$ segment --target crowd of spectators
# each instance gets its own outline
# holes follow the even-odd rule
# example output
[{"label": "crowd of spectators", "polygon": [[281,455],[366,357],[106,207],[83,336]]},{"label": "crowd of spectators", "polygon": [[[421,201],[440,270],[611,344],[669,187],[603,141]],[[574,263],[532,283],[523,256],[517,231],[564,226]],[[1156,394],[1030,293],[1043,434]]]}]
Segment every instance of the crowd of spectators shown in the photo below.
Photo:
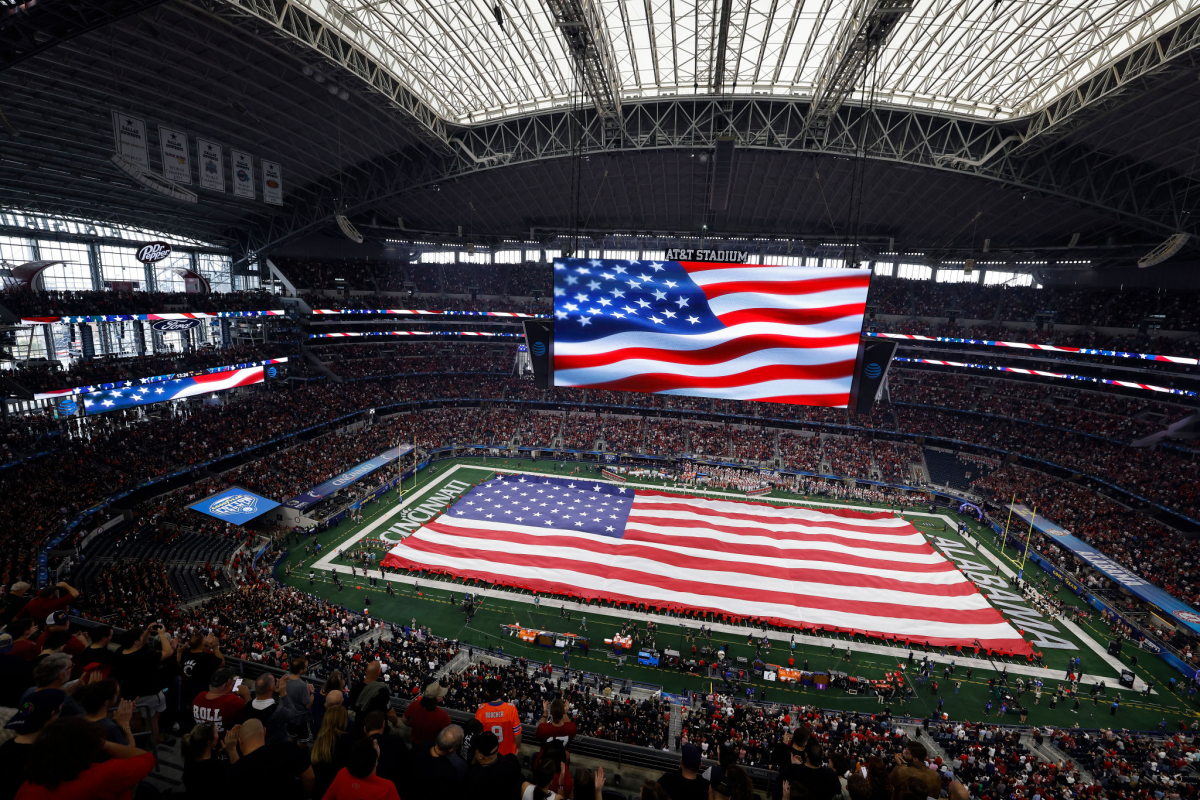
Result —
[{"label": "crowd of spectators", "polygon": [[667,418],[648,418],[645,425],[644,440],[645,453],[654,456],[671,457],[681,455],[687,452],[688,423],[682,420]]},{"label": "crowd of spectators", "polygon": [[1176,734],[1166,737],[1154,737],[1122,730],[1114,732],[1111,728],[1094,732],[1055,730],[1052,737],[1054,744],[1092,772],[1098,786],[1110,795],[1121,794],[1143,797],[1185,792],[1193,782],[1195,765],[1200,759],[1193,737]]},{"label": "crowd of spectators", "polygon": [[780,437],[780,452],[785,468],[805,472],[816,473],[820,472],[822,441],[820,436],[800,432],[784,431]]},{"label": "crowd of spectators", "polygon": [[65,367],[59,362],[15,362],[14,368],[4,374],[29,391],[42,392],[60,389],[136,380],[140,378],[193,371],[286,356],[295,361],[298,348],[294,343],[278,343],[258,346],[243,345],[224,348],[204,348],[189,352],[174,352],[124,358],[102,357],[74,362]]},{"label": "crowd of spectators", "polygon": [[865,448],[857,437],[846,437],[834,435],[825,436],[823,451],[823,459],[828,465],[827,474],[868,479],[872,479],[872,458],[869,448]]},{"label": "crowd of spectators", "polygon": [[1134,448],[1043,424],[1017,424],[982,413],[970,413],[897,405],[896,412],[902,431],[912,434],[935,436],[979,444],[1067,467],[1112,483],[1153,501],[1195,517],[1200,513],[1200,464],[1187,455],[1168,448]]},{"label": "crowd of spectators", "polygon": [[38,291],[6,289],[0,295],[0,304],[18,316],[29,317],[141,314],[190,311],[198,312],[248,311],[281,309],[277,296],[261,291],[217,292],[204,294],[194,293],[130,292],[80,290]]},{"label": "crowd of spectators", "polygon": [[691,428],[690,439],[690,450],[696,457],[723,460],[728,458],[730,441],[728,428],[722,424],[708,424],[694,423]]},{"label": "crowd of spectators", "polygon": [[374,354],[368,358],[344,358],[332,359],[326,363],[334,373],[349,380],[386,377],[417,373],[474,372],[506,373],[511,371],[516,351],[515,346],[503,346],[477,347],[470,349],[459,347],[448,348],[431,343],[414,343],[413,345],[386,353]]},{"label": "crowd of spectators", "polygon": [[868,303],[877,313],[892,316],[949,317],[952,311],[955,318],[989,321],[1035,322],[1040,314],[1057,324],[1117,328],[1138,328],[1150,317],[1164,317],[1159,326],[1167,330],[1200,331],[1200,318],[1194,293],[1156,289],[1090,289],[1059,287],[1040,288],[999,285],[958,284],[908,280],[877,275],[872,278]]},{"label": "crowd of spectators", "polygon": [[[1015,465],[1006,465],[974,482],[973,489],[999,508],[1006,507],[1013,498],[1064,528],[1080,539],[1115,557],[1135,574],[1191,604],[1200,604],[1200,548],[1195,541],[1146,516],[1132,513],[1124,506],[1084,487]],[[1035,543],[1056,561],[1066,566],[1069,557],[1049,538],[1035,532]]]},{"label": "crowd of spectators", "polygon": [[551,412],[531,412],[525,414],[521,417],[516,436],[521,446],[526,447],[540,445],[551,445],[555,442],[562,427],[564,418],[562,414]]},{"label": "crowd of spectators", "polygon": [[872,451],[875,463],[884,482],[911,484],[913,482],[911,465],[915,462],[919,463],[921,459],[920,450],[915,445],[881,440],[873,440],[872,445]]},{"label": "crowd of spectators", "polygon": [[643,452],[643,436],[642,417],[618,417],[614,416],[606,419],[604,431],[604,437],[609,451],[621,453],[638,453]]},{"label": "crowd of spectators", "polygon": [[563,446],[568,449],[591,451],[595,449],[595,443],[602,438],[603,424],[602,418],[597,415],[584,412],[572,412],[567,416],[563,429]]},{"label": "crowd of spectators", "polygon": [[742,427],[730,426],[730,433],[732,459],[742,461],[768,462],[773,460],[776,456],[775,438],[776,434],[774,430],[758,427]]},{"label": "crowd of spectators", "polygon": [[[550,265],[533,262],[522,262],[513,264],[429,263],[407,263],[385,260],[276,258],[276,264],[298,290],[309,292],[334,290],[345,295],[354,292],[374,293],[388,298],[384,293],[404,294],[413,292],[421,294],[476,295],[492,297],[550,297],[552,280]],[[386,308],[395,306],[395,295],[381,305],[360,305],[356,307]],[[516,310],[511,308],[492,308],[491,310]],[[352,303],[361,302],[351,296]]]}]

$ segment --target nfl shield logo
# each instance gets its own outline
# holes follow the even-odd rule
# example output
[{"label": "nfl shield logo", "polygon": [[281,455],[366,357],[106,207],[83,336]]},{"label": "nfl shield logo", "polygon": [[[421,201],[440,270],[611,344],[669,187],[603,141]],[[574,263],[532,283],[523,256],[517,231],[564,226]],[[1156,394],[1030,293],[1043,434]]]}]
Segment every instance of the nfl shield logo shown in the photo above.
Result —
[{"label": "nfl shield logo", "polygon": [[247,494],[234,494],[214,501],[210,506],[209,510],[211,514],[219,516],[232,516],[240,514],[251,514],[255,512],[257,507],[257,498]]}]

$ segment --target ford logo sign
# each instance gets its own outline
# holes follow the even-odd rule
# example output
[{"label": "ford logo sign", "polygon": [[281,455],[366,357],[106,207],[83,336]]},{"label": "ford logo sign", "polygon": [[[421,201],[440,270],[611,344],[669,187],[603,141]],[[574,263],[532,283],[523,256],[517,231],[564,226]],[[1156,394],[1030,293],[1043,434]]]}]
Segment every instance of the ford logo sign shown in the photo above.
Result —
[{"label": "ford logo sign", "polygon": [[151,327],[155,330],[160,332],[181,331],[186,331],[200,326],[200,320],[194,319],[180,319],[178,320],[159,320],[152,322]]},{"label": "ford logo sign", "polygon": [[60,413],[67,416],[74,415],[78,408],[76,400],[72,397],[63,397],[58,403],[58,409]]},{"label": "ford logo sign", "polygon": [[869,363],[864,369],[864,373],[868,378],[873,379],[878,378],[882,373],[882,369],[880,365],[876,363]]},{"label": "ford logo sign", "polygon": [[155,263],[164,259],[171,255],[172,249],[168,243],[160,241],[146,243],[138,249],[136,257],[139,262],[146,263]]},{"label": "ford logo sign", "polygon": [[541,342],[536,342],[531,345],[531,350],[533,354],[539,357],[545,355],[547,349],[545,344]]}]

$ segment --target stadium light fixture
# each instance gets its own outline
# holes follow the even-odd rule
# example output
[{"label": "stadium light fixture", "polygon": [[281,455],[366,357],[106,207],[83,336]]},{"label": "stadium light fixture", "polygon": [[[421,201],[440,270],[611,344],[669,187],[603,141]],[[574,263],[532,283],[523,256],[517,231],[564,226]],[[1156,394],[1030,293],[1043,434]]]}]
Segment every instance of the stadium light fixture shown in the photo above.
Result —
[{"label": "stadium light fixture", "polygon": [[341,231],[347,238],[356,243],[363,244],[364,238],[362,235],[346,216],[338,213],[335,218]]},{"label": "stadium light fixture", "polygon": [[1184,233],[1176,233],[1137,261],[1138,268],[1146,268],[1157,265],[1167,260],[1179,252],[1190,239],[1190,234]]}]

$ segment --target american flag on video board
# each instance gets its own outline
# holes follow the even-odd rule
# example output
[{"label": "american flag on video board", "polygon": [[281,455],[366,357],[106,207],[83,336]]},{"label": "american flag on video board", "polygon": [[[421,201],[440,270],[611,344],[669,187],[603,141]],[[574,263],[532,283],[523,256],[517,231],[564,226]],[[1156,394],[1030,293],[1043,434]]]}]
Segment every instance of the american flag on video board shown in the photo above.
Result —
[{"label": "american flag on video board", "polygon": [[844,407],[848,400],[871,274],[867,269],[841,270],[818,268],[687,262],[562,259],[554,261],[555,325],[554,363],[555,385]]},{"label": "american flag on video board", "polygon": [[993,650],[1028,653],[1030,647],[953,564],[934,550],[911,524],[890,514],[774,507],[764,504],[675,496],[593,481],[510,475],[475,487],[440,517],[417,530],[387,554],[383,566],[428,569],[546,592],[774,620],[779,624],[855,630],[940,645],[971,645],[976,639]]}]

